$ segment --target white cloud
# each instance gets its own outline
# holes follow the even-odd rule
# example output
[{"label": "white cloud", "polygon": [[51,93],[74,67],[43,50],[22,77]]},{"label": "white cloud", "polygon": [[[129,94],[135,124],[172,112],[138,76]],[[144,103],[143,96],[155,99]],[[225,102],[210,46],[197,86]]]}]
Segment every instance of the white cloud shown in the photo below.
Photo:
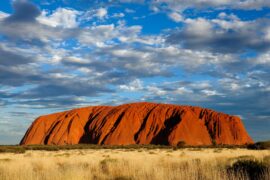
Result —
[{"label": "white cloud", "polygon": [[185,87],[180,87],[176,89],[174,93],[177,94],[184,95],[193,93],[193,90],[189,89]]},{"label": "white cloud", "polygon": [[134,80],[128,84],[126,85],[121,85],[118,87],[122,90],[131,91],[139,91],[143,89],[143,82],[141,80],[137,79]]},{"label": "white cloud", "polygon": [[127,13],[135,13],[136,11],[132,9],[126,8],[125,11]]},{"label": "white cloud", "polygon": [[111,16],[114,18],[121,18],[125,16],[125,14],[123,13],[115,13]]},{"label": "white cloud", "polygon": [[50,45],[55,45],[54,42],[59,41],[63,42],[64,40],[69,38],[70,37],[75,37],[76,33],[76,31],[72,29],[65,28],[59,27],[54,27],[45,25],[38,22],[17,23],[13,23],[3,22],[0,21],[0,33],[14,40],[23,41],[29,45],[33,46],[34,45],[43,45],[46,43],[50,42],[52,44]]},{"label": "white cloud", "polygon": [[222,85],[223,89],[234,92],[240,92],[240,90],[242,90],[245,86],[243,85],[245,84],[240,81],[235,79],[225,78],[224,78],[219,80],[220,85]]},{"label": "white cloud", "polygon": [[211,90],[206,89],[202,90],[202,92],[203,93],[208,96],[221,95],[215,90]]},{"label": "white cloud", "polygon": [[36,19],[41,23],[50,26],[54,27],[73,28],[77,27],[79,24],[76,17],[82,13],[76,10],[63,8],[59,8],[51,14],[49,16],[48,12],[44,11],[42,11],[42,14]]},{"label": "white cloud", "polygon": [[171,12],[173,13],[168,14],[169,18],[176,22],[180,22],[184,20],[183,19],[182,15],[176,12]]},{"label": "white cloud", "polygon": [[148,87],[147,85],[147,90],[148,94],[153,95],[162,96],[167,94],[167,92],[161,88],[158,87],[153,85],[149,85]]},{"label": "white cloud", "polygon": [[[88,22],[93,20],[94,18],[95,20],[96,21],[92,22],[95,26],[99,21],[103,21],[102,22],[107,19],[109,18],[108,12],[107,8],[102,8],[104,7],[96,9],[91,9],[87,11],[86,11],[83,13],[82,14],[79,19],[80,19],[81,22]],[[120,15],[122,14],[118,14],[116,15]]]},{"label": "white cloud", "polygon": [[156,6],[151,6],[150,9],[154,12],[159,12],[161,10]]},{"label": "white cloud", "polygon": [[98,9],[97,10],[95,16],[101,19],[105,18],[107,16],[107,12],[108,13],[106,8],[100,8]]},{"label": "white cloud", "polygon": [[85,64],[89,63],[89,60],[81,58],[82,57],[71,56],[69,57],[64,58],[65,61],[71,63],[75,63],[83,65],[87,65]]},{"label": "white cloud", "polygon": [[103,47],[107,42],[111,40],[112,38],[117,37],[118,33],[116,29],[115,31],[115,27],[114,24],[107,24],[109,25],[104,25],[94,26],[84,29],[80,34],[78,38],[80,42],[86,45],[92,45],[99,46],[100,48],[101,44]]},{"label": "white cloud", "polygon": [[51,59],[50,60],[50,61],[52,64],[56,64],[60,62],[61,62],[62,57],[58,55],[53,55]]},{"label": "white cloud", "polygon": [[113,24],[108,24],[106,25],[96,25],[83,29],[79,35],[78,40],[79,38],[80,44],[81,43],[88,46],[93,45],[99,47],[107,47],[113,45],[115,45],[115,41],[117,38],[120,42],[117,43],[127,43],[125,44],[140,43],[150,45],[158,44],[164,42],[165,40],[159,36],[145,36],[141,35],[141,32],[142,26],[135,25],[133,26],[126,26],[123,24],[116,26]]},{"label": "white cloud", "polygon": [[0,20],[5,18],[9,16],[10,15],[4,12],[0,11]]},{"label": "white cloud", "polygon": [[147,57],[148,52],[147,54],[147,52],[143,52],[132,49],[115,49],[111,51],[111,54],[117,57],[122,58],[132,58],[136,59],[139,58],[143,58]]},{"label": "white cloud", "polygon": [[261,64],[270,65],[270,52],[265,52],[267,53],[263,53],[259,55],[259,56],[254,59],[250,59],[251,62],[257,64]]},{"label": "white cloud", "polygon": [[184,22],[188,25],[187,26],[186,30],[190,33],[197,36],[201,36],[205,38],[205,36],[211,36],[212,29],[212,25],[211,22],[203,18],[200,18],[196,19],[188,19]]},{"label": "white cloud", "polygon": [[229,14],[221,13],[218,18],[212,19],[208,19],[200,17],[194,19],[188,18],[184,20],[184,26],[176,29],[172,31],[167,37],[167,41],[168,43],[181,45],[183,48],[197,50],[203,50],[222,53],[224,54],[244,52],[251,49],[258,51],[264,51],[268,49],[270,44],[270,40],[268,30],[270,26],[268,19],[261,18],[254,20],[242,20],[233,14]]},{"label": "white cloud", "polygon": [[192,8],[203,9],[210,7],[221,8],[225,8],[227,7],[235,9],[260,9],[263,7],[270,7],[270,2],[265,0],[216,0],[160,0],[156,1],[152,1],[150,6],[164,7],[164,3],[168,9],[178,11],[182,11],[188,8]]},{"label": "white cloud", "polygon": [[268,41],[270,41],[270,26],[266,28],[265,33],[265,39]]}]

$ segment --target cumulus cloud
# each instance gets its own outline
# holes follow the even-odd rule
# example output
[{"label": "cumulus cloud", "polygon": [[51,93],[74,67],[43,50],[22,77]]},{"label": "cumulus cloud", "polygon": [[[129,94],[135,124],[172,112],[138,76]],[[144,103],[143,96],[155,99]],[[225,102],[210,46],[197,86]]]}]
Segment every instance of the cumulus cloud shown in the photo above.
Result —
[{"label": "cumulus cloud", "polygon": [[100,8],[96,10],[96,12],[95,16],[101,19],[105,18],[107,16],[107,12],[108,13],[106,8]]},{"label": "cumulus cloud", "polygon": [[203,0],[205,1],[197,0],[158,0],[156,1],[151,1],[150,5],[163,8],[165,7],[166,8],[179,11],[182,11],[189,8],[205,9],[208,8],[219,8],[244,9],[260,9],[264,7],[270,7],[270,2],[263,0],[235,0],[207,0]]},{"label": "cumulus cloud", "polygon": [[171,19],[176,22],[180,22],[184,20],[183,19],[182,15],[176,12],[173,12],[168,15],[170,19]]},{"label": "cumulus cloud", "polygon": [[64,8],[57,8],[52,14],[48,14],[48,12],[44,11],[42,11],[42,14],[36,19],[41,23],[50,26],[55,27],[74,28],[78,26],[77,16],[81,14],[82,13],[76,10]]},{"label": "cumulus cloud", "polygon": [[134,80],[128,84],[126,85],[121,85],[118,87],[122,90],[131,91],[139,91],[143,89],[143,82],[141,80],[137,79]]},{"label": "cumulus cloud", "polygon": [[[25,17],[24,16],[17,18],[16,12],[4,18],[3,21],[0,21],[0,25],[1,27],[0,32],[3,36],[8,38],[12,41],[17,41],[17,43],[20,43],[33,45],[42,46],[51,40],[56,41],[60,41],[66,38],[76,36],[77,31],[73,30],[65,29],[58,27],[54,27],[39,23],[37,20],[39,13],[35,13],[40,9],[36,8],[33,4],[30,4],[26,1],[18,1],[20,6],[24,8],[29,6],[32,8],[27,9]],[[25,9],[21,10],[21,11],[25,12]],[[35,12],[31,14],[31,10]],[[13,2],[17,4],[17,1]]]},{"label": "cumulus cloud", "polygon": [[105,45],[106,41],[107,41],[109,44],[111,39],[117,37],[118,33],[116,29],[115,31],[115,25],[113,24],[109,24],[107,25],[103,25],[93,26],[83,30],[81,34],[80,34],[78,38],[81,43],[88,45],[93,45],[100,46]]},{"label": "cumulus cloud", "polygon": [[15,50],[3,44],[1,45],[0,46],[0,78],[1,80],[0,85],[18,86],[22,85],[26,83],[32,83],[38,80],[42,79],[39,74],[35,69],[31,64],[33,64],[34,60],[32,56],[22,54]]},{"label": "cumulus cloud", "polygon": [[228,16],[227,15],[228,19],[224,19],[224,13],[221,19],[207,19],[203,18],[191,19],[185,19],[185,26],[172,32],[167,39],[167,43],[178,44],[186,48],[193,49],[203,49],[213,51],[215,52],[232,53],[242,52],[248,50],[264,51],[268,49],[270,41],[267,39],[267,35],[265,31],[270,25],[268,20],[262,19],[254,21],[243,21],[239,20],[236,16]]},{"label": "cumulus cloud", "polygon": [[7,68],[18,65],[22,64],[26,64],[32,62],[34,61],[31,58],[23,56],[24,55],[19,55],[13,52],[7,47],[0,45],[0,66],[7,67]]},{"label": "cumulus cloud", "polygon": [[257,57],[255,59],[251,59],[249,60],[253,62],[253,63],[269,66],[270,64],[270,52],[268,51],[266,52],[261,54]]},{"label": "cumulus cloud", "polygon": [[14,13],[10,16],[5,19],[6,21],[11,22],[32,22],[36,20],[36,16],[37,18],[40,14],[40,10],[33,4],[25,0],[15,0],[12,5],[14,10]]},{"label": "cumulus cloud", "polygon": [[142,27],[138,25],[128,26],[124,24],[114,25],[116,24],[107,24],[105,25],[94,25],[90,27],[81,30],[80,34],[78,36],[78,40],[83,44],[87,46],[96,46],[100,48],[103,48],[112,46],[118,44],[114,41],[116,40],[121,41],[119,42],[129,44],[134,43],[138,43],[150,45],[154,45],[165,40],[159,36],[141,36],[141,33]]}]

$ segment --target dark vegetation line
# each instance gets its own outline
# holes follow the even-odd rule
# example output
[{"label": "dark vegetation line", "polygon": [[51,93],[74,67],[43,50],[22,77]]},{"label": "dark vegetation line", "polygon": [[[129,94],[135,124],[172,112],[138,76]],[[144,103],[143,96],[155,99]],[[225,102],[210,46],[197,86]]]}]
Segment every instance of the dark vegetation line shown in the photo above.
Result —
[{"label": "dark vegetation line", "polygon": [[0,153],[23,153],[27,151],[28,150],[36,150],[53,151],[66,150],[87,149],[128,149],[133,150],[145,148],[143,149],[172,149],[174,150],[186,148],[200,149],[205,148],[224,148],[231,149],[240,148],[258,150],[270,149],[270,141],[265,141],[263,142],[258,142],[254,144],[248,145],[223,145],[201,146],[192,146],[184,145],[182,142],[181,144],[177,146],[157,145],[151,145],[153,144],[145,145],[140,145],[136,144],[132,145],[105,145],[87,144],[65,145],[59,145],[61,146],[55,145],[27,145],[23,146],[17,145],[0,145]]}]

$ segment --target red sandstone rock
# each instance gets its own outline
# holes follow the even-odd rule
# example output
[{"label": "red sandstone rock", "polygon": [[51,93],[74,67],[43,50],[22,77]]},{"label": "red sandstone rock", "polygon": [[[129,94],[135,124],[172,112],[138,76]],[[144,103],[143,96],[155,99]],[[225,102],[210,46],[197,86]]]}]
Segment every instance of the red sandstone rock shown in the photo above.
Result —
[{"label": "red sandstone rock", "polygon": [[86,143],[95,144],[121,145],[134,144],[153,144],[176,145],[180,142],[184,141],[188,145],[211,145],[214,141],[217,144],[222,144],[239,145],[253,143],[252,139],[248,135],[239,117],[217,112],[212,110],[198,107],[149,103],[133,103],[117,106],[96,106],[81,108],[63,112],[42,116],[36,119],[32,124],[21,141],[20,145],[37,144],[53,144],[57,145]]}]

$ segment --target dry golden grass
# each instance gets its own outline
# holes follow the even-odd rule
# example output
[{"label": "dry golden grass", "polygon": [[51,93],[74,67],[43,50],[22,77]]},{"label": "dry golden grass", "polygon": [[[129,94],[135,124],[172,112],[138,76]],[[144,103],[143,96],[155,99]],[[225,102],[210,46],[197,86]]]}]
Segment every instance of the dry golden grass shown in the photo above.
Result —
[{"label": "dry golden grass", "polygon": [[[246,174],[241,172],[233,173],[228,173],[226,168],[238,159],[254,159],[266,162],[269,166],[270,160],[270,150],[264,150],[230,149],[193,149],[191,148],[174,150],[170,149],[153,149],[149,150],[141,148],[142,149],[99,149],[77,150],[43,151],[27,151],[23,154],[5,153],[0,154],[0,180],[34,180],[38,179],[45,180],[64,180],[97,179],[116,179],[120,180],[137,179],[170,179],[197,180],[242,179],[247,179]],[[270,179],[270,171],[263,172],[266,179]]]}]

